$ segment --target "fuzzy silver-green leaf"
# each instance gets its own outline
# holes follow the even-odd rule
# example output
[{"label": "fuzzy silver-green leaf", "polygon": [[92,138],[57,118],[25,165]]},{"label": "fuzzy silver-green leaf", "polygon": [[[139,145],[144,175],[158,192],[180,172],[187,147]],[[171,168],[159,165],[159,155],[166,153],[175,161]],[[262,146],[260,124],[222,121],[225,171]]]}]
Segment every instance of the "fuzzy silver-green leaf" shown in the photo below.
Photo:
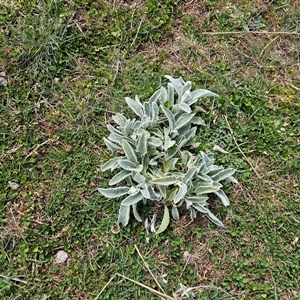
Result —
[{"label": "fuzzy silver-green leaf", "polygon": [[128,97],[126,97],[125,100],[128,105],[134,112],[137,116],[142,117],[144,114],[142,109],[140,105],[134,100]]},{"label": "fuzzy silver-green leaf", "polygon": [[164,106],[162,104],[161,108],[163,112],[167,118],[169,123],[170,129],[173,130],[175,126],[175,120],[174,116],[171,111]]},{"label": "fuzzy silver-green leaf", "polygon": [[211,177],[214,181],[218,182],[225,179],[230,176],[232,176],[235,172],[235,170],[230,168],[226,169],[225,169],[216,174],[211,176]]},{"label": "fuzzy silver-green leaf", "polygon": [[118,187],[114,188],[98,188],[98,190],[101,194],[107,198],[116,198],[122,196],[126,194],[128,194],[129,190],[130,190],[129,187]]},{"label": "fuzzy silver-green leaf", "polygon": [[158,229],[156,233],[157,236],[159,234],[166,230],[167,226],[168,227],[170,220],[169,209],[165,204],[164,209],[164,213],[162,221],[159,228]]},{"label": "fuzzy silver-green leaf", "polygon": [[113,153],[117,151],[121,151],[123,149],[120,146],[115,144],[109,140],[105,138],[104,137],[104,141],[108,149],[113,152]]},{"label": "fuzzy silver-green leaf", "polygon": [[164,177],[157,178],[150,180],[150,182],[148,183],[152,184],[166,186],[168,186],[177,182],[177,180],[175,176],[166,176]]},{"label": "fuzzy silver-green leaf", "polygon": [[185,197],[185,196],[187,192],[187,185],[183,183],[182,182],[179,186],[179,188],[178,192],[175,197],[173,201],[176,204]]},{"label": "fuzzy silver-green leaf", "polygon": [[213,193],[220,190],[222,187],[222,185],[218,183],[214,183],[213,185],[201,185],[196,188],[195,193],[200,195],[203,194]]},{"label": "fuzzy silver-green leaf", "polygon": [[130,176],[131,174],[131,172],[126,170],[123,170],[121,171],[114,176],[113,176],[109,182],[109,185],[114,185],[122,181],[126,178]]},{"label": "fuzzy silver-green leaf", "polygon": [[119,215],[118,219],[117,224],[121,224],[120,223],[124,226],[126,226],[128,224],[130,216],[130,206],[125,206],[121,205],[119,211]]},{"label": "fuzzy silver-green leaf", "polygon": [[117,162],[120,157],[115,157],[109,160],[105,163],[103,165],[101,168],[102,173],[103,172],[108,170],[111,169],[111,170],[114,169],[115,166],[119,164]]},{"label": "fuzzy silver-green leaf", "polygon": [[172,208],[171,213],[174,220],[179,220],[179,212],[177,207],[176,206],[172,206]]},{"label": "fuzzy silver-green leaf", "polygon": [[143,199],[143,196],[141,192],[139,191],[126,197],[121,203],[121,205],[125,206],[129,206],[134,204],[137,203]]},{"label": "fuzzy silver-green leaf", "polygon": [[224,192],[224,191],[220,189],[219,191],[214,192],[214,194],[215,194],[220,198],[222,202],[225,207],[230,205],[229,199],[228,198]]},{"label": "fuzzy silver-green leaf", "polygon": [[122,146],[125,154],[128,159],[129,160],[134,163],[138,163],[137,158],[133,149],[129,143],[125,140],[122,141]]}]

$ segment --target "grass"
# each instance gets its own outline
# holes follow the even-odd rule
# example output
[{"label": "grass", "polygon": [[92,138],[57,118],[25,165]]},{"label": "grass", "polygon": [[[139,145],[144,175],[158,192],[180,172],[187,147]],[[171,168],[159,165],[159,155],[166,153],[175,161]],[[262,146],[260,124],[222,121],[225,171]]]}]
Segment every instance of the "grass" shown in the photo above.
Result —
[{"label": "grass", "polygon": [[[299,90],[300,86],[299,51],[299,9],[297,1],[241,1],[228,4],[224,1],[127,1],[5,1],[0,1],[0,76],[7,81],[7,86],[0,85],[0,188],[0,294],[6,299],[161,299],[153,289],[170,298],[183,286],[194,288],[188,299],[300,299],[299,274],[300,196],[299,181]],[[219,99],[201,104],[204,109],[212,107],[214,111],[205,117],[211,128],[198,133],[197,139],[202,142],[201,147],[211,149],[216,144],[230,152],[226,155],[216,154],[219,163],[236,168],[239,184],[228,190],[232,205],[228,208],[212,206],[226,226],[218,229],[201,215],[192,224],[187,216],[172,224],[166,232],[156,237],[147,235],[142,225],[133,221],[118,234],[112,234],[111,229],[117,217],[119,204],[105,199],[97,192],[97,187],[105,186],[110,174],[101,174],[100,167],[111,156],[104,146],[103,139],[107,134],[106,125],[113,113],[120,112],[128,113],[124,106],[124,97],[138,94],[144,101],[161,85],[164,73],[190,80],[198,87],[207,88],[221,95]],[[52,264],[59,249],[66,251],[69,257],[66,263]],[[19,184],[19,188],[11,189],[9,181]]]}]

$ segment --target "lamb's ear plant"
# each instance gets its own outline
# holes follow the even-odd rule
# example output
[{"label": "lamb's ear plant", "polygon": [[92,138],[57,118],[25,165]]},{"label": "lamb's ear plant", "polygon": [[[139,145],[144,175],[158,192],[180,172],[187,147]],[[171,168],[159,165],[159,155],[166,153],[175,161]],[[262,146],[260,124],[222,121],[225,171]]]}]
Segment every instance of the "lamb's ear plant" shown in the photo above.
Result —
[{"label": "lamb's ear plant", "polygon": [[108,198],[122,198],[120,205],[119,215],[117,223],[126,226],[130,220],[130,211],[139,222],[143,221],[138,212],[138,206],[157,203],[163,211],[163,219],[156,233],[160,233],[166,229],[170,221],[170,215],[176,220],[180,218],[179,208],[184,207],[189,211],[191,219],[195,219],[197,211],[203,213],[216,225],[223,226],[222,222],[209,210],[208,203],[209,195],[214,194],[220,199],[224,206],[229,206],[229,200],[222,189],[224,180],[236,183],[237,181],[233,176],[235,170],[214,164],[214,157],[212,153],[201,152],[197,156],[191,149],[198,126],[205,126],[204,120],[193,112],[193,107],[202,97],[218,97],[218,95],[202,88],[191,92],[191,81],[184,82],[182,78],[175,78],[167,75],[165,77],[170,81],[166,87],[162,87],[153,94],[148,101],[141,103],[137,95],[135,99],[125,98],[127,104],[135,114],[134,118],[127,118],[122,114],[118,113],[112,117],[114,124],[106,126],[110,133],[108,138],[104,138],[105,144],[112,153],[113,157],[102,166],[102,172],[119,170],[109,181],[109,188],[99,188],[99,193]]}]

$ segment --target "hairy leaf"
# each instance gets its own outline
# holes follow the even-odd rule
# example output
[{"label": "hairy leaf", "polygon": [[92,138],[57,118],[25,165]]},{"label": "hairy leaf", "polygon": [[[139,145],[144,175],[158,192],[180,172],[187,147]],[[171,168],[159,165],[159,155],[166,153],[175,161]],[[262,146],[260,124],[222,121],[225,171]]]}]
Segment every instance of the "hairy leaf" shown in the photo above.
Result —
[{"label": "hairy leaf", "polygon": [[212,162],[211,160],[207,154],[203,152],[201,152],[203,161],[204,162],[206,167],[208,168],[209,166],[213,164],[213,160]]},{"label": "hairy leaf", "polygon": [[177,148],[175,144],[173,147],[169,149],[165,157],[166,160],[168,160],[172,158],[178,151],[179,150],[178,147]]},{"label": "hairy leaf", "polygon": [[118,219],[117,224],[121,224],[120,223],[124,226],[126,226],[128,224],[130,216],[130,206],[125,206],[121,205],[119,211],[119,215]]},{"label": "hairy leaf", "polygon": [[195,166],[191,166],[193,167],[190,167],[186,174],[185,174],[183,178],[183,182],[187,184],[187,183],[191,181],[193,177],[197,170],[197,167]]},{"label": "hairy leaf", "polygon": [[136,164],[138,163],[137,158],[133,149],[129,143],[125,140],[122,141],[122,146],[125,154],[129,161],[130,160],[132,162]]},{"label": "hairy leaf", "polygon": [[128,97],[126,97],[125,100],[128,105],[134,112],[137,116],[142,117],[144,114],[142,109],[140,105],[134,100]]},{"label": "hairy leaf", "polygon": [[213,193],[215,194],[220,198],[222,202],[225,207],[230,205],[230,203],[228,197],[226,195],[223,190],[220,190]]},{"label": "hairy leaf", "polygon": [[167,118],[169,123],[170,130],[173,130],[175,126],[175,119],[171,111],[164,106],[161,106],[161,108],[163,112]]},{"label": "hairy leaf", "polygon": [[168,90],[168,97],[171,104],[172,106],[174,103],[174,86],[170,83],[167,84]]},{"label": "hairy leaf", "polygon": [[164,209],[164,213],[162,221],[159,228],[158,229],[156,233],[156,235],[157,235],[163,232],[168,226],[170,221],[169,209],[165,204]]},{"label": "hairy leaf", "polygon": [[125,206],[129,206],[134,204],[137,203],[143,199],[143,196],[141,192],[139,191],[135,193],[130,195],[124,199],[121,203],[121,205]]},{"label": "hairy leaf", "polygon": [[164,147],[163,145],[164,150],[166,150],[172,147],[176,142],[177,141],[171,140],[171,139],[168,135],[165,140]]},{"label": "hairy leaf", "polygon": [[137,173],[133,175],[133,180],[139,184],[141,184],[145,182],[146,180],[146,178],[142,175],[139,173]]},{"label": "hairy leaf", "polygon": [[200,194],[200,195],[202,194],[213,193],[220,190],[222,187],[222,185],[218,183],[214,183],[213,185],[206,185],[208,186],[201,185],[196,188],[195,192],[196,194]]},{"label": "hairy leaf", "polygon": [[109,137],[108,137],[110,141],[115,142],[121,145],[121,144],[125,137],[123,135],[115,133],[110,133]]},{"label": "hairy leaf", "polygon": [[196,116],[192,118],[191,121],[192,124],[201,125],[205,125],[205,121],[200,117],[198,116]]},{"label": "hairy leaf", "polygon": [[150,194],[148,189],[147,186],[145,186],[143,185],[140,190],[140,191],[145,199],[150,199]]},{"label": "hairy leaf", "polygon": [[149,198],[150,200],[154,200],[158,201],[162,199],[160,198],[162,198],[160,194],[156,193],[154,189],[151,185],[149,185],[147,186],[150,197]]},{"label": "hairy leaf", "polygon": [[157,101],[159,98],[161,94],[161,90],[160,89],[156,91],[155,92],[150,98],[149,101],[150,105],[151,104],[155,102],[157,102]]},{"label": "hairy leaf", "polygon": [[172,216],[174,219],[175,220],[179,220],[179,212],[177,207],[176,206],[172,206],[172,211],[171,209]]},{"label": "hairy leaf", "polygon": [[185,133],[185,138],[187,142],[190,142],[195,136],[197,128],[195,127],[193,127]]},{"label": "hairy leaf", "polygon": [[213,181],[209,175],[202,174],[198,174],[196,177],[201,180],[204,181],[204,182],[203,184],[206,185],[204,183],[208,183],[209,184],[213,184]]},{"label": "hairy leaf", "polygon": [[160,92],[161,90],[160,101],[162,104],[166,101],[168,100],[168,95],[167,90],[163,87],[161,87]]},{"label": "hairy leaf", "polygon": [[119,134],[117,135],[122,135],[122,132],[121,132],[111,125],[109,124],[108,123],[107,128],[109,131],[109,132]]},{"label": "hairy leaf", "polygon": [[203,89],[199,89],[194,91],[191,93],[191,98],[188,103],[190,105],[194,104],[200,97],[218,97],[220,96],[216,94],[207,90]]},{"label": "hairy leaf", "polygon": [[178,192],[175,197],[173,201],[176,204],[185,197],[185,196],[187,192],[187,185],[183,183],[182,182],[179,186],[179,188]]},{"label": "hairy leaf", "polygon": [[190,209],[190,216],[193,221],[196,217],[196,213],[195,208],[194,210],[192,206]]},{"label": "hairy leaf", "polygon": [[184,83],[183,79],[180,77],[181,78],[176,78],[176,79],[171,76],[167,75],[164,76],[173,84],[173,85],[175,89],[179,96],[180,94],[181,96],[181,93]]},{"label": "hairy leaf", "polygon": [[111,170],[114,169],[115,166],[118,165],[118,162],[117,162],[119,158],[123,158],[121,157],[115,157],[111,159],[102,165],[104,166],[101,167],[101,171],[103,172],[108,170],[111,169]]},{"label": "hairy leaf", "polygon": [[165,160],[164,163],[164,171],[165,173],[175,169],[175,166],[179,158],[172,158],[168,160]]},{"label": "hairy leaf", "polygon": [[157,188],[159,191],[159,192],[163,199],[165,199],[167,196],[167,188],[166,186],[158,185]]},{"label": "hairy leaf", "polygon": [[177,130],[186,125],[190,123],[191,120],[194,116],[194,114],[189,114],[185,113],[181,115],[176,121],[175,129],[177,129]]},{"label": "hairy leaf", "polygon": [[208,173],[210,177],[211,176],[215,175],[221,171],[224,170],[224,167],[215,165],[211,165],[206,169],[208,169]]},{"label": "hairy leaf", "polygon": [[148,102],[144,102],[143,105],[145,115],[149,117],[150,119],[152,116],[151,109],[152,111],[151,104]]},{"label": "hairy leaf", "polygon": [[235,177],[231,176],[229,176],[225,179],[229,182],[236,183],[238,183],[238,181]]},{"label": "hairy leaf", "polygon": [[207,202],[208,198],[207,196],[192,197],[192,196],[190,197],[186,197],[186,199],[192,203],[204,205],[205,206],[206,204],[206,200]]},{"label": "hairy leaf", "polygon": [[129,187],[117,187],[115,188],[98,188],[98,190],[101,194],[107,198],[116,198],[122,196],[129,193]]},{"label": "hairy leaf", "polygon": [[120,146],[115,144],[109,140],[105,138],[104,137],[104,141],[108,149],[113,152],[113,153],[117,151],[121,151],[123,149]]},{"label": "hairy leaf", "polygon": [[190,92],[192,85],[191,81],[186,81],[188,82],[185,82],[183,87],[182,88],[182,92],[181,90],[182,96],[183,98],[184,94],[188,93],[186,92],[190,93]]},{"label": "hairy leaf", "polygon": [[212,213],[209,209],[207,215],[210,220],[218,226],[223,227],[224,227],[224,224]]},{"label": "hairy leaf", "polygon": [[133,131],[134,120],[130,120],[130,121],[128,120],[125,124],[123,128],[123,131],[126,137],[129,137]]},{"label": "hairy leaf", "polygon": [[152,104],[152,121],[156,121],[156,120],[158,117],[159,113],[159,109],[158,105],[154,102]]},{"label": "hairy leaf", "polygon": [[127,159],[120,159],[118,162],[118,163],[120,166],[121,167],[125,170],[129,171],[136,170],[137,166],[136,164],[131,161]]},{"label": "hairy leaf", "polygon": [[148,144],[153,146],[158,147],[162,145],[162,141],[159,139],[154,137],[150,137],[148,140]]},{"label": "hairy leaf", "polygon": [[150,184],[160,185],[164,186],[168,186],[177,182],[177,180],[175,176],[164,176],[166,177],[162,177],[150,180]]},{"label": "hairy leaf", "polygon": [[226,169],[225,169],[216,174],[211,176],[211,177],[213,180],[218,182],[222,180],[228,178],[226,177],[232,176],[235,172],[235,170],[230,168]]},{"label": "hairy leaf", "polygon": [[121,171],[114,176],[113,176],[109,182],[109,185],[114,185],[122,181],[126,178],[131,175],[131,172],[126,170],[123,170]]},{"label": "hairy leaf", "polygon": [[135,218],[138,222],[142,222],[143,221],[139,214],[138,213],[137,208],[137,204],[136,203],[132,205],[133,211],[134,216]]},{"label": "hairy leaf", "polygon": [[190,114],[192,111],[190,107],[190,106],[183,102],[181,103],[176,105],[177,109],[186,113]]},{"label": "hairy leaf", "polygon": [[124,127],[126,123],[127,120],[126,117],[119,113],[115,114],[117,115],[112,116],[112,118],[116,124],[120,126],[120,127]]},{"label": "hairy leaf", "polygon": [[202,213],[206,213],[204,214],[208,213],[209,210],[205,207],[204,206],[204,205],[197,203],[193,203],[193,205],[192,205],[194,208]]}]

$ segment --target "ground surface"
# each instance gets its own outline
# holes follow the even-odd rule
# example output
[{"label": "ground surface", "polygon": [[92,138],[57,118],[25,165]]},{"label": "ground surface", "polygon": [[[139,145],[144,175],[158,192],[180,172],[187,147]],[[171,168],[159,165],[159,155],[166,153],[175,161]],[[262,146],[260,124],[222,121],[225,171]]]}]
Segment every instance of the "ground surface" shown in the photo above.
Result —
[{"label": "ground surface", "polygon": [[[161,299],[151,288],[171,298],[181,286],[194,287],[194,299],[300,299],[300,242],[299,129],[300,99],[300,5],[299,1],[193,1],[162,0],[134,1],[77,0],[63,1],[16,1],[0,0],[0,145],[0,299]],[[101,174],[100,167],[111,155],[104,147],[103,139],[107,134],[106,125],[113,113],[120,112],[128,113],[124,106],[124,97],[138,95],[144,100],[165,82],[164,73],[193,81],[195,87],[206,88],[219,94],[221,98],[201,104],[213,112],[205,117],[211,125],[210,130],[199,133],[200,150],[212,149],[215,143],[230,152],[226,155],[217,154],[219,163],[236,168],[239,183],[228,190],[231,202],[229,209],[211,203],[214,210],[225,224],[225,228],[217,228],[202,215],[192,224],[186,215],[158,237],[151,236],[148,244],[143,226],[133,221],[116,236],[111,231],[118,214],[118,201],[105,200],[97,191],[97,187],[105,186],[110,174]],[[68,253],[67,261],[57,264],[59,250]],[[163,292],[154,279],[163,287]]]}]

